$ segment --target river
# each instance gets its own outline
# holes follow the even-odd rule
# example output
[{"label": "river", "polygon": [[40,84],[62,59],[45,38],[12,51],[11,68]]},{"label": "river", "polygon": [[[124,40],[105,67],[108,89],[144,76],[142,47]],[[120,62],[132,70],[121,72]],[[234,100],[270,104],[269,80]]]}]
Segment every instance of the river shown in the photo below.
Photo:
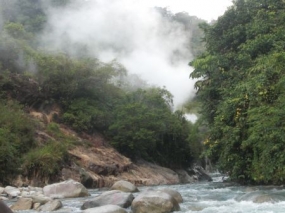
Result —
[{"label": "river", "polygon": [[[223,183],[222,184],[220,176],[213,176],[213,182],[203,182],[192,184],[145,187],[139,187],[139,190],[142,191],[148,188],[156,188],[158,189],[167,187],[179,191],[185,201],[180,206],[182,210],[176,213],[190,213],[194,212],[205,213],[274,213],[285,213],[285,187],[263,186],[240,186],[235,184]],[[76,199],[66,199],[62,200],[64,208],[53,213],[81,213],[80,207],[87,198],[78,198]],[[252,201],[254,196],[247,196],[249,195],[264,195],[265,198],[271,197],[276,201],[270,202],[256,203]],[[95,196],[101,193],[101,191],[97,189],[90,190],[91,196]],[[17,211],[20,213],[35,213],[38,211]],[[9,205],[14,201],[9,201]],[[247,197],[245,200],[241,199]]]}]

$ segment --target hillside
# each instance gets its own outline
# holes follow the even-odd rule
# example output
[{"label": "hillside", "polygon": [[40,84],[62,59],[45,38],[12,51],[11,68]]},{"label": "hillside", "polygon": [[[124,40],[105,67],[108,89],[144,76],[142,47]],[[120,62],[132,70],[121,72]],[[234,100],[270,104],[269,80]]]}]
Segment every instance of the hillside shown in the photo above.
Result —
[{"label": "hillside", "polygon": [[[90,132],[76,130],[63,121],[64,111],[61,105],[57,103],[43,102],[44,96],[39,90],[39,83],[30,77],[20,74],[15,74],[7,72],[3,72],[0,76],[2,89],[2,101],[0,105],[0,119],[1,123],[0,128],[0,140],[1,144],[0,157],[1,176],[0,181],[0,185],[8,185],[23,186],[28,185],[39,186],[43,186],[47,184],[64,180],[71,178],[83,183],[86,187],[93,188],[109,187],[117,180],[124,179],[139,185],[175,184],[196,181],[185,172],[182,167],[176,167],[176,172],[168,168],[162,167],[157,164],[146,162],[142,157],[131,159],[119,153],[110,143],[111,138],[106,136],[98,130]],[[169,159],[169,161],[175,162],[175,159]],[[133,152],[139,153],[140,149]]]},{"label": "hillside", "polygon": [[[80,182],[89,188],[95,188],[110,187],[115,181],[123,179],[139,185],[176,184],[186,182],[191,182],[195,181],[192,177],[188,176],[186,172],[181,171],[177,173],[172,170],[148,162],[142,161],[135,163],[128,158],[122,155],[109,145],[105,138],[99,133],[91,135],[87,134],[83,134],[80,136],[74,131],[64,125],[59,125],[54,122],[54,115],[59,116],[61,112],[58,107],[53,107],[53,110],[48,114],[30,109],[27,113],[30,119],[37,123],[37,127],[34,132],[34,139],[40,144],[59,143],[52,148],[60,150],[60,143],[65,143],[65,140],[72,140],[74,143],[67,148],[63,158],[56,157],[56,150],[51,151],[51,153],[45,153],[37,155],[37,158],[31,159],[35,162],[30,162],[30,165],[23,169],[21,174],[15,174],[6,179],[5,182],[16,186],[24,186],[28,185],[37,186],[43,186],[50,183],[66,180],[71,178]],[[40,165],[40,163],[49,165],[43,168],[50,169],[49,173],[41,168],[33,168]],[[58,159],[55,166],[48,161]],[[51,126],[53,126],[53,131],[51,131]]]}]

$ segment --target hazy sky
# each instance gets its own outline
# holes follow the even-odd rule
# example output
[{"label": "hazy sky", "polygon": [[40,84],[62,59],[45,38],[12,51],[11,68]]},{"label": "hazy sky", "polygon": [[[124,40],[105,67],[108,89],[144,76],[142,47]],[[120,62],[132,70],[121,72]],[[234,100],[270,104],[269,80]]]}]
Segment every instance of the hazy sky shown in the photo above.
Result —
[{"label": "hazy sky", "polygon": [[209,21],[214,20],[212,19],[217,19],[218,16],[223,15],[223,14],[227,8],[228,7],[232,5],[232,0],[178,0],[135,0],[137,3],[146,6],[150,7],[157,6],[162,7],[166,7],[170,10],[175,13],[178,12],[183,12],[183,11],[187,12],[191,15],[193,15],[206,20]]}]

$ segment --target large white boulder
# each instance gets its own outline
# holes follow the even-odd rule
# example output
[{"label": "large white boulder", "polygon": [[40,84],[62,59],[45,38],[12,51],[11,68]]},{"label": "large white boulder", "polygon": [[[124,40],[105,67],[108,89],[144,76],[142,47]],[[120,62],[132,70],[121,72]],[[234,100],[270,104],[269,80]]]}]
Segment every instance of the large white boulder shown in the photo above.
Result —
[{"label": "large white boulder", "polygon": [[54,198],[69,198],[82,197],[89,196],[89,193],[87,189],[80,183],[73,180],[69,180],[62,182],[49,185],[48,185],[43,188],[43,192],[45,196],[51,197]]},{"label": "large white boulder", "polygon": [[111,188],[113,190],[119,190],[125,192],[137,192],[139,191],[135,185],[130,182],[122,180],[115,182]]},{"label": "large white boulder", "polygon": [[131,204],[134,198],[134,196],[130,193],[123,192],[118,190],[114,190],[110,191],[107,191],[96,197],[91,200],[87,201],[82,205],[81,209],[85,209],[102,206],[111,204],[112,205],[116,205],[124,208],[128,208]]},{"label": "large white boulder", "polygon": [[133,213],[167,213],[180,210],[180,207],[178,203],[172,196],[165,192],[161,191],[155,191],[149,190],[151,191],[147,191],[143,192],[136,197],[133,201],[131,206]]},{"label": "large white boulder", "polygon": [[13,197],[18,197],[21,193],[21,192],[18,188],[10,186],[6,186],[4,190],[4,194],[5,193],[10,197],[15,198]]}]

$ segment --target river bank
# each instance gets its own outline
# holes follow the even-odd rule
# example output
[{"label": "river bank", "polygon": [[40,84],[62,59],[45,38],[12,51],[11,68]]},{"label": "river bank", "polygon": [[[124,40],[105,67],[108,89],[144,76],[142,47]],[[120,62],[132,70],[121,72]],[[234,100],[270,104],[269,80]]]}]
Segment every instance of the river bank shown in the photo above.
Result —
[{"label": "river bank", "polygon": [[[205,213],[257,213],[283,213],[285,208],[285,188],[276,186],[242,186],[231,183],[224,183],[220,182],[222,178],[221,176],[213,176],[213,182],[200,182],[192,184],[165,185],[155,186],[141,186],[137,188],[141,191],[152,189],[160,189],[167,188],[175,190],[181,194],[184,202],[180,204],[181,210],[177,213],[190,213],[194,212]],[[61,213],[81,213],[80,207],[88,199],[83,197],[84,198],[77,198],[61,199],[64,207],[56,212]],[[99,189],[89,189],[88,191],[93,198],[105,192]],[[16,200],[8,200],[10,201],[5,201],[8,205],[12,205]],[[38,211],[19,211],[19,213],[34,213]],[[133,193],[135,197],[139,194],[137,193]],[[129,207],[126,211],[130,211]]]},{"label": "river bank", "polygon": [[[65,158],[69,160],[60,160],[56,167],[53,164],[53,170],[50,175],[48,170],[43,173],[41,169],[42,164],[37,165],[28,169],[21,171],[21,175],[4,178],[6,179],[5,185],[10,185],[18,187],[30,186],[39,187],[43,187],[48,184],[72,179],[81,183],[88,188],[97,188],[110,187],[115,182],[119,180],[126,180],[131,182],[136,185],[145,186],[167,184],[192,183],[200,179],[200,175],[195,171],[188,171],[179,169],[174,170],[152,163],[141,160],[134,161],[124,156],[111,146],[104,136],[97,132],[92,134],[80,133],[75,132],[70,128],[62,124],[57,124],[52,121],[53,115],[60,112],[55,110],[47,114],[37,111],[30,111],[29,115],[38,123],[38,127],[35,133],[35,140],[43,144],[48,144],[52,141],[72,140],[73,144],[66,150],[65,156],[55,156],[59,159]],[[51,156],[53,156],[53,153],[45,153]],[[51,127],[57,130],[50,131]],[[60,135],[60,138],[56,138],[55,135]],[[5,184],[0,182],[1,187]],[[50,119],[45,119],[47,117]]]}]

